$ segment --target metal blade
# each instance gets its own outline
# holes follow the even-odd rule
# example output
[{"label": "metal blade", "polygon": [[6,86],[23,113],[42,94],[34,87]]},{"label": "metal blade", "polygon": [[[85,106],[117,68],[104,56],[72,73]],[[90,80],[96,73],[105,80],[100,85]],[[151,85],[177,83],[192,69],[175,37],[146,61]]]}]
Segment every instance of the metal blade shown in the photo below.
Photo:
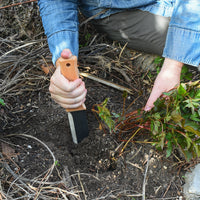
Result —
[{"label": "metal blade", "polygon": [[81,110],[81,111],[68,112],[68,116],[71,132],[72,138],[74,143],[77,144],[83,140],[83,139],[89,135],[88,128],[88,124],[86,112],[85,110]]}]

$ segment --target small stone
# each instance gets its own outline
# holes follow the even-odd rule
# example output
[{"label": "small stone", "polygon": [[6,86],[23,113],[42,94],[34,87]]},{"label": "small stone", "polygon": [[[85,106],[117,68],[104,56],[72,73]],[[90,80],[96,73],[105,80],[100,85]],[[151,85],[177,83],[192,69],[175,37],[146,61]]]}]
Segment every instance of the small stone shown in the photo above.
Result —
[{"label": "small stone", "polygon": [[200,175],[200,164],[198,164],[192,171],[191,173],[186,173],[185,178],[184,193],[186,197],[187,200],[199,200],[200,198],[200,177],[199,179]]},{"label": "small stone", "polygon": [[167,170],[167,166],[163,166],[164,169]]}]

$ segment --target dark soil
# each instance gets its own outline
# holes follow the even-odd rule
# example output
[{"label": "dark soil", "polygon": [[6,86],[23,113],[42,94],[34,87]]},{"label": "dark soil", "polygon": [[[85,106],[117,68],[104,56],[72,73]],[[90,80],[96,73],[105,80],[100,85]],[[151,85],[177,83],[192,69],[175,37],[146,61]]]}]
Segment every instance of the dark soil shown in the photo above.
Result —
[{"label": "dark soil", "polygon": [[[6,199],[6,195],[10,193],[17,182],[27,189],[20,180],[25,181],[31,192],[35,191],[39,196],[21,198],[25,199],[82,199],[95,200],[102,199],[133,200],[150,199],[183,199],[182,188],[184,181],[184,171],[182,167],[184,163],[176,152],[169,158],[165,158],[165,152],[160,152],[148,143],[150,137],[148,132],[141,131],[128,145],[122,154],[121,150],[125,144],[122,140],[127,140],[133,134],[134,130],[121,138],[116,134],[110,134],[107,128],[100,129],[99,122],[92,110],[93,106],[100,103],[109,98],[108,106],[111,111],[117,113],[122,112],[123,104],[123,93],[117,90],[86,78],[84,78],[88,91],[86,104],[89,130],[89,137],[85,138],[80,144],[76,145],[72,142],[68,119],[66,111],[51,100],[48,88],[50,76],[44,74],[40,68],[43,58],[49,61],[48,56],[49,52],[45,40],[39,43],[14,52],[1,63],[1,71],[0,75],[1,81],[5,79],[7,74],[11,78],[24,67],[19,80],[6,89],[10,91],[1,90],[6,106],[0,106],[0,123],[1,127],[0,144],[1,149],[0,172],[0,199]],[[114,44],[95,32],[92,26],[88,24],[81,28],[80,39],[83,46],[80,50],[80,70],[132,89],[133,95],[128,95],[126,107],[134,100],[138,98],[129,111],[138,109],[144,106],[149,95],[155,72],[148,73],[148,70],[144,70],[134,63],[133,57],[138,55],[129,50],[121,52],[122,48],[119,44]],[[44,39],[44,33],[36,31],[42,27],[36,4],[31,9],[31,22],[27,18],[25,10],[30,9],[28,5],[5,10],[1,18],[2,24],[2,35],[5,39],[2,43],[2,55],[15,47],[23,45],[23,41],[38,40]],[[53,190],[52,198],[42,198],[38,192],[40,187],[33,180],[43,180],[53,164],[57,165],[47,181],[54,182],[70,180],[67,190],[76,192],[79,197],[57,195],[58,189]],[[13,197],[8,199],[20,199],[26,191],[19,188]],[[15,12],[18,16],[25,28],[22,32],[17,20],[7,16],[14,16]],[[85,34],[89,31],[92,35],[90,41],[86,41]],[[94,44],[88,45],[96,36]],[[128,66],[132,70],[127,70],[124,66]],[[9,25],[12,29],[4,29]],[[23,11],[25,15],[20,15]]]},{"label": "dark soil", "polygon": [[[8,145],[15,150],[15,156],[12,155],[15,165],[7,159],[13,171],[19,170],[19,174],[24,173],[23,177],[31,179],[45,173],[52,164],[52,160],[51,156],[44,146],[35,140],[17,135],[24,133],[35,137],[42,141],[49,147],[56,157],[59,174],[64,175],[63,171],[67,166],[72,177],[72,183],[86,193],[80,192],[81,199],[142,199],[144,176],[148,161],[148,170],[146,173],[146,190],[145,195],[147,199],[165,198],[172,199],[179,199],[182,194],[182,190],[183,180],[177,166],[177,160],[170,159],[166,159],[164,153],[158,152],[149,144],[131,142],[122,155],[118,155],[123,146],[116,135],[109,134],[108,131],[104,132],[100,130],[98,122],[91,110],[93,104],[100,103],[106,98],[110,97],[109,106],[112,111],[119,111],[122,107],[122,93],[115,90],[92,81],[86,80],[86,85],[88,89],[88,99],[86,102],[90,136],[77,145],[73,144],[71,137],[67,115],[65,111],[53,102],[50,98],[47,88],[39,93],[34,92],[29,94],[19,101],[21,103],[11,102],[16,105],[14,109],[18,110],[17,117],[19,121],[15,127],[5,128],[4,132],[4,136],[11,134],[15,135],[2,138],[2,143],[8,142]],[[143,141],[148,137],[148,133],[143,132],[133,140]],[[51,178],[55,181],[60,179],[55,171]],[[140,107],[144,106],[145,98],[139,100]],[[130,102],[136,97],[130,96]],[[15,119],[15,113],[11,118]]]}]

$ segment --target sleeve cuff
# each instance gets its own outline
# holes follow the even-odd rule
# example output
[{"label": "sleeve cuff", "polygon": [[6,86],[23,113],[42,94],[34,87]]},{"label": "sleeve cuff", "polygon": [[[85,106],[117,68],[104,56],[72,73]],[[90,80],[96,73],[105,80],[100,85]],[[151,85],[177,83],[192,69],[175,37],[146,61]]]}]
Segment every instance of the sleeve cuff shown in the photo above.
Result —
[{"label": "sleeve cuff", "polygon": [[194,66],[199,66],[200,62],[200,32],[189,30],[176,27],[169,27],[165,46],[163,53],[163,57],[165,57],[179,61],[185,64],[191,65]]},{"label": "sleeve cuff", "polygon": [[78,49],[79,44],[78,39],[78,31],[72,32],[74,31],[59,31],[61,32],[57,32],[49,37],[48,40],[49,47],[50,51],[52,54],[52,61],[55,66],[56,61],[60,56],[63,49],[70,49],[73,55],[74,55],[78,56],[78,52],[79,48]]}]

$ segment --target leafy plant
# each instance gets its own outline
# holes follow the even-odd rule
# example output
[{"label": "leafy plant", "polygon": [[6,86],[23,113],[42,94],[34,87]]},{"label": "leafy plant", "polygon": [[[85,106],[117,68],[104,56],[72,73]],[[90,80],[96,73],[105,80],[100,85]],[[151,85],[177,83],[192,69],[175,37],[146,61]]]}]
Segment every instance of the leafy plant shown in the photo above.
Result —
[{"label": "leafy plant", "polygon": [[[99,111],[96,111],[103,122],[106,122],[104,123],[108,126],[110,133],[112,132],[115,126],[115,121],[112,119],[120,116],[111,113],[107,107],[107,104],[109,100],[110,99],[106,98],[103,103],[96,105],[98,110]],[[93,111],[95,111],[94,108]]]},{"label": "leafy plant", "polygon": [[3,99],[1,97],[0,100],[0,104],[4,106],[5,106],[5,103]]},{"label": "leafy plant", "polygon": [[106,107],[108,101],[104,101],[98,108],[99,115],[103,121],[107,124],[111,132],[116,130],[123,131],[132,130],[136,127],[148,130],[150,131],[150,134],[153,141],[152,144],[156,146],[157,149],[166,150],[166,156],[169,157],[172,153],[174,148],[179,148],[182,152],[186,160],[190,160],[192,158],[200,156],[200,81],[195,81],[197,82],[182,83],[177,88],[172,90],[161,97],[154,103],[154,107],[150,112],[146,112],[139,110],[129,113],[125,115],[125,119],[121,118],[120,120],[113,120],[113,116]]},{"label": "leafy plant", "polygon": [[[124,118],[124,111],[125,107],[123,106],[123,110],[122,113],[117,114],[119,113],[110,112],[110,111],[107,107],[107,106],[109,99],[110,98],[106,98],[101,104],[94,105],[94,106],[92,110],[93,112],[97,113],[101,120],[106,124],[109,129],[110,134],[111,133],[115,132],[115,127],[116,123],[123,120]],[[127,97],[127,96],[126,92],[123,93],[124,100],[124,104],[125,106],[125,100]],[[96,106],[97,109],[94,108]]]},{"label": "leafy plant", "polygon": [[56,164],[54,165],[60,167],[59,161],[57,159],[54,164]]},{"label": "leafy plant", "polygon": [[171,155],[174,147],[178,147],[182,152],[187,160],[189,160],[193,157],[199,157],[200,155],[200,118],[200,81],[192,82],[186,84],[182,83],[178,88],[164,94],[168,97],[167,98],[163,97],[158,99],[154,104],[154,108],[149,112],[145,112],[143,115],[144,122],[150,122],[150,126],[151,134],[154,140],[154,143],[158,149],[164,149],[166,146],[166,153],[167,157]]}]

